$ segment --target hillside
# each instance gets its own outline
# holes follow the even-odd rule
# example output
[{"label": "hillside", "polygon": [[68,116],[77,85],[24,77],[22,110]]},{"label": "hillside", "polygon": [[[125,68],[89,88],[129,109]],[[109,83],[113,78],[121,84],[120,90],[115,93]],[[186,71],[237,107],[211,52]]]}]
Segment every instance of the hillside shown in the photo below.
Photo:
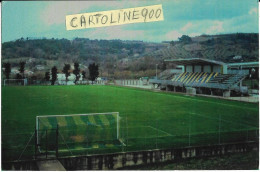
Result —
[{"label": "hillside", "polygon": [[236,33],[238,34],[214,35],[203,35],[191,38],[184,35],[177,41],[158,43],[152,43],[140,41],[106,40],[92,40],[85,38],[76,38],[72,40],[63,39],[29,38],[22,38],[15,41],[6,42],[2,44],[2,62],[9,62],[13,68],[18,69],[20,61],[25,61],[27,70],[38,73],[43,73],[49,70],[55,65],[61,71],[65,63],[73,64],[76,61],[80,63],[80,68],[87,71],[87,67],[90,63],[95,62],[99,64],[102,76],[118,78],[137,78],[141,76],[155,76],[155,64],[158,64],[158,70],[164,70],[167,65],[163,63],[163,59],[191,58],[195,57],[200,58],[212,59],[227,62],[235,62],[258,61],[258,34],[248,34]]},{"label": "hillside", "polygon": [[[192,38],[189,42],[182,42],[180,41],[176,42],[172,42],[170,46],[164,49],[159,50],[146,55],[154,57],[160,57],[164,59],[190,58],[202,58],[222,61],[227,63],[234,62],[258,61],[258,34],[241,34],[237,34],[217,35],[210,36],[204,35]],[[236,56],[242,56],[239,58],[233,58]]]}]

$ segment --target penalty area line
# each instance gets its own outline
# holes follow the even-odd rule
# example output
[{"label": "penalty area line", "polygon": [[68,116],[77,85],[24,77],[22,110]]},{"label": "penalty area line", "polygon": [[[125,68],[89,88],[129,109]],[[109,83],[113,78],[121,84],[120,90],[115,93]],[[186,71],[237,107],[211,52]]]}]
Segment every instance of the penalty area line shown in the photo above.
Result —
[{"label": "penalty area line", "polygon": [[168,135],[169,136],[175,136],[165,131],[159,129],[151,126],[149,125],[150,126],[146,126],[148,127],[159,131]]}]

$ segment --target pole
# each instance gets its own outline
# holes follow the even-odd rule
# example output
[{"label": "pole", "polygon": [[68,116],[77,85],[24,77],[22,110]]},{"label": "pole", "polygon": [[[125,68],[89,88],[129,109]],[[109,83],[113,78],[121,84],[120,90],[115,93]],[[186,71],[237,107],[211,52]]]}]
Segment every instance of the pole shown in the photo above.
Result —
[{"label": "pole", "polygon": [[37,146],[38,148],[37,141],[37,131],[35,127],[35,134],[34,132],[35,138],[35,160],[37,157]]},{"label": "pole", "polygon": [[56,158],[58,158],[58,131],[59,127],[57,123],[56,136]]},{"label": "pole", "polygon": [[119,113],[117,113],[117,138],[119,141]]},{"label": "pole", "polygon": [[126,116],[126,125],[127,133],[126,133],[127,135],[126,138],[127,136],[126,141],[126,146],[128,146],[128,127],[127,114]]},{"label": "pole", "polygon": [[48,143],[47,132],[47,128],[46,130],[46,142],[45,140],[46,144],[46,150],[45,155],[46,153],[46,160],[47,158]]},{"label": "pole", "polygon": [[220,145],[220,136],[221,124],[221,114],[219,114],[219,136],[218,141]]},{"label": "pole", "polygon": [[189,116],[189,148],[190,146],[190,134],[191,126],[191,122],[190,113]]},{"label": "pole", "polygon": [[157,142],[158,136],[158,120],[156,120],[156,127],[157,131],[156,138],[156,149],[158,149],[158,140]]},{"label": "pole", "polygon": [[248,129],[247,130],[247,135],[246,139],[247,139],[246,141],[248,142]]},{"label": "pole", "polygon": [[38,116],[36,116],[36,129],[35,130],[37,134],[36,133],[37,143],[38,145],[38,135],[39,125],[38,120]]}]

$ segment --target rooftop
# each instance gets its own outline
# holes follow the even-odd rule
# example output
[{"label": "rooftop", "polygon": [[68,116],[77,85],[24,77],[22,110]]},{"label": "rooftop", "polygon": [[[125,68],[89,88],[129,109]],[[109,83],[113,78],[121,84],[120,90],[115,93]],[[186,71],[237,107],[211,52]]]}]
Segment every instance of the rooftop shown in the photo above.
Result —
[{"label": "rooftop", "polygon": [[218,61],[206,59],[198,58],[190,58],[186,59],[168,59],[163,61],[168,62],[169,62],[173,63],[177,65],[225,65],[225,63]]}]

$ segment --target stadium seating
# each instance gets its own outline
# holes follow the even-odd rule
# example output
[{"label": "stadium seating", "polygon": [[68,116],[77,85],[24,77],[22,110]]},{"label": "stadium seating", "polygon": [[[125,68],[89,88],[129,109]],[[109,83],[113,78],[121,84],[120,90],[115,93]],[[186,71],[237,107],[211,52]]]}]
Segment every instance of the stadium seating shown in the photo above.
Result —
[{"label": "stadium seating", "polygon": [[246,75],[244,74],[223,74],[216,72],[189,72],[177,73],[165,72],[158,75],[158,79],[156,80],[152,80],[149,82],[153,83],[165,85],[171,85],[177,87],[195,87],[200,88],[219,89],[227,90],[232,89],[237,89],[238,87],[238,83],[246,77]]},{"label": "stadium seating", "polygon": [[173,81],[175,83],[181,83],[186,86],[192,86],[201,83],[206,83],[210,81],[210,80],[216,76],[217,76],[218,73],[212,72],[213,73],[201,72],[185,72],[174,76],[171,81]]},{"label": "stadium seating", "polygon": [[225,74],[221,74],[217,72],[210,72],[212,73],[204,72],[185,72],[178,74],[174,75],[172,79],[171,80],[175,86],[183,86],[194,87],[221,88],[228,88],[235,84],[236,84],[240,81],[245,77],[245,75]]}]

